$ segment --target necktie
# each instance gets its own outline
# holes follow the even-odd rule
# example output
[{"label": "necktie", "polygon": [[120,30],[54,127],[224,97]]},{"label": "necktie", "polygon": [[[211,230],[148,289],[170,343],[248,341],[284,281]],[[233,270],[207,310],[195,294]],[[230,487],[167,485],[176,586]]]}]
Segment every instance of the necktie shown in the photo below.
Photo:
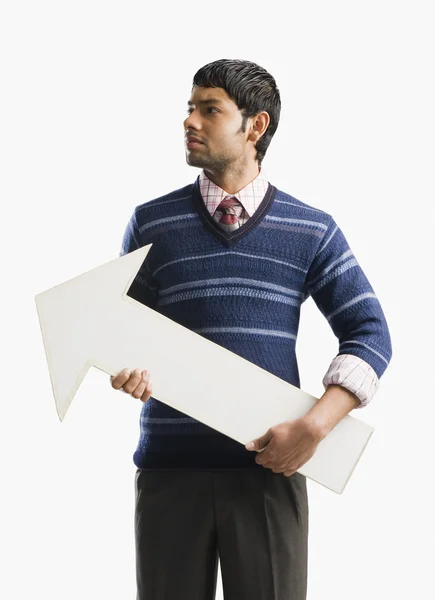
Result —
[{"label": "necktie", "polygon": [[235,197],[227,196],[218,206],[214,214],[214,218],[224,230],[230,232],[240,227],[239,220],[244,209],[240,202]]}]

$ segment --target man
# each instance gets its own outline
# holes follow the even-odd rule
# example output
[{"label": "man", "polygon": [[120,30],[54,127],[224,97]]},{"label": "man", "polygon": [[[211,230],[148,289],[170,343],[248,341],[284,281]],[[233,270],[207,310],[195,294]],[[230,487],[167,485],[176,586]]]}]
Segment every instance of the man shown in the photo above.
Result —
[{"label": "man", "polygon": [[[150,372],[126,369],[112,379],[112,386],[143,400],[139,443],[133,459],[137,467],[135,523],[138,599],[167,600],[212,600],[215,596],[218,555],[220,560],[225,600],[305,600],[307,585],[308,508],[306,480],[297,470],[313,455],[320,441],[352,409],[365,406],[371,399],[392,355],[389,331],[379,301],[334,219],[328,213],[299,201],[269,183],[260,165],[279,122],[281,99],[274,78],[258,65],[247,61],[220,60],[201,68],[195,76],[185,126],[187,164],[203,169],[194,183],[136,207],[125,232],[121,255],[147,244],[153,244],[128,294],[188,328],[247,359],[296,386],[300,386],[295,349],[301,305],[311,295],[339,340],[339,350],[323,380],[325,393],[303,418],[278,424],[246,447],[152,397]],[[231,386],[231,373],[221,373],[216,363],[216,378],[225,377]]]}]

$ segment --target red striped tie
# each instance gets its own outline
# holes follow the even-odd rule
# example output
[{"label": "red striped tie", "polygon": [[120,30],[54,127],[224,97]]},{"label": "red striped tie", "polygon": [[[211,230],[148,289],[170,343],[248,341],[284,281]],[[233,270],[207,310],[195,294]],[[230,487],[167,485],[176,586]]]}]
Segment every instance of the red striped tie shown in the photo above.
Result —
[{"label": "red striped tie", "polygon": [[236,197],[227,196],[218,206],[214,214],[214,217],[222,228],[227,231],[232,231],[240,227],[239,220],[244,209]]}]

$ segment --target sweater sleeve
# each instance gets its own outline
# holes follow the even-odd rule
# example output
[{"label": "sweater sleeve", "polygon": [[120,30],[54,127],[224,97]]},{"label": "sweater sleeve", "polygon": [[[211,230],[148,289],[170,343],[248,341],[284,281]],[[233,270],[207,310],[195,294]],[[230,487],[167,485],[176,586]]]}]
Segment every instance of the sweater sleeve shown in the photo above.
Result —
[{"label": "sweater sleeve", "polygon": [[[127,295],[135,299],[150,308],[155,309],[157,298],[157,286],[152,274],[149,264],[149,252],[135,277]],[[126,254],[136,250],[152,242],[144,239],[140,231],[137,220],[135,209],[127,224],[122,240],[120,252],[120,257]]]},{"label": "sweater sleeve", "polygon": [[125,229],[121,245],[120,254],[119,252],[120,257],[141,247],[141,237],[137,223],[136,218],[136,211],[134,211],[129,220]]},{"label": "sweater sleeve", "polygon": [[[385,371],[392,357],[392,348],[389,330],[381,305],[371,285],[351,249],[342,231],[330,215],[330,220],[307,274],[305,288],[305,299],[311,296],[319,309],[327,320],[339,343],[338,353],[327,372],[335,373],[335,381],[355,393],[355,388],[352,384],[351,370],[346,368],[341,377],[337,377],[338,356],[351,355],[363,360],[359,362],[359,367],[365,367],[366,375],[358,377],[358,388],[372,389],[358,407],[362,408],[374,394],[373,380],[377,386],[379,380]],[[324,382],[331,383],[331,376],[325,375]],[[349,358],[343,364],[343,368],[350,365]]]}]

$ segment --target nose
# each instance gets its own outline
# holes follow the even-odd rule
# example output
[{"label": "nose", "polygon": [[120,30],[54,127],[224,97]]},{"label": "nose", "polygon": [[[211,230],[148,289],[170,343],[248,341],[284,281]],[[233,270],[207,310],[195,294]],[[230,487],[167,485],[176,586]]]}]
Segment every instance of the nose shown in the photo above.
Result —
[{"label": "nose", "polygon": [[197,130],[200,129],[200,120],[198,116],[193,109],[192,111],[185,119],[183,124],[186,131],[189,129],[193,129]]}]

